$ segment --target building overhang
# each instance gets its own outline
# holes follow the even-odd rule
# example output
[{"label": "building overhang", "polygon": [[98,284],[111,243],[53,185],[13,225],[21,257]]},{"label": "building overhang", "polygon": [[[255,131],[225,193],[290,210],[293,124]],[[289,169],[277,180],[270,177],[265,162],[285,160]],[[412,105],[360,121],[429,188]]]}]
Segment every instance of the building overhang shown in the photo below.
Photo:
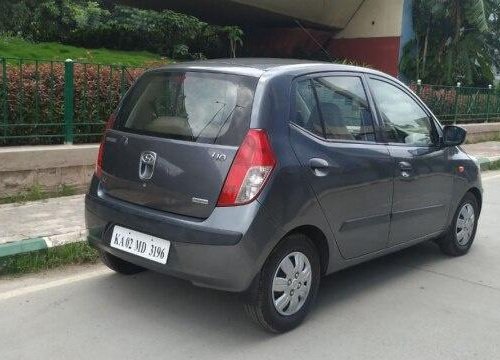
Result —
[{"label": "building overhang", "polygon": [[121,4],[142,8],[160,10],[169,9],[193,15],[203,20],[219,24],[274,26],[278,27],[287,26],[296,26],[296,20],[300,21],[304,26],[321,29],[339,30],[344,28],[365,0],[243,0],[117,0]]}]

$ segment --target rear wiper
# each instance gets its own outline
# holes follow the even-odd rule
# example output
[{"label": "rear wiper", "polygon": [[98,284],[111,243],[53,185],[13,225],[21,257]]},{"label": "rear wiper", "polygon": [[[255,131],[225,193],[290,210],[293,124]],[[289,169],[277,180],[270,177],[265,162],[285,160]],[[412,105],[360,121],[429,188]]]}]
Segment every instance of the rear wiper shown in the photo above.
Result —
[{"label": "rear wiper", "polygon": [[215,143],[219,136],[222,130],[227,122],[234,112],[237,107],[241,108],[245,108],[244,107],[237,104],[236,103],[222,124],[217,133],[216,136],[215,136],[212,144],[216,144]]},{"label": "rear wiper", "polygon": [[[226,105],[226,103],[223,103],[219,101],[215,101],[216,104],[223,104],[220,109],[216,111],[216,112],[209,121],[201,130],[196,138],[196,140],[200,137],[204,130],[213,122],[216,117],[220,112]],[[193,138],[194,140],[194,135]]]}]

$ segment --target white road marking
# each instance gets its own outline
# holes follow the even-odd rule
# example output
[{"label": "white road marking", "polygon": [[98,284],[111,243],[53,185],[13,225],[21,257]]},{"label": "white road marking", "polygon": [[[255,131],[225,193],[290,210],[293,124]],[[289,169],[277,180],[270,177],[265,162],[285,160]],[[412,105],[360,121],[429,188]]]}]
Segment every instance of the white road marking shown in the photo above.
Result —
[{"label": "white road marking", "polygon": [[29,286],[17,289],[10,290],[0,294],[0,301],[9,299],[24,295],[65,285],[105,275],[111,273],[111,270],[105,268],[99,270],[73,276],[57,280],[51,281],[46,283]]}]

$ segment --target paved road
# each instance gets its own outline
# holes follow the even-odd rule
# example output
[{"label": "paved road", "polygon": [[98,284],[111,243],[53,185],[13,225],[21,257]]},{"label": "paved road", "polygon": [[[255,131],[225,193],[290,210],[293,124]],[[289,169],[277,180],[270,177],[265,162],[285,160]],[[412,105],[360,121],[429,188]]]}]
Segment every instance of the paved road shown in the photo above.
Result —
[{"label": "paved road", "polygon": [[151,273],[125,277],[112,273],[101,266],[75,267],[44,274],[12,280],[0,280],[0,355],[1,359],[228,359],[378,359],[500,359],[500,172],[484,175],[486,198],[476,244],[468,255],[461,258],[447,258],[431,243],[423,244],[333,275],[322,282],[317,305],[306,322],[299,329],[277,337],[263,332],[246,319],[237,296],[195,287],[182,281]]}]

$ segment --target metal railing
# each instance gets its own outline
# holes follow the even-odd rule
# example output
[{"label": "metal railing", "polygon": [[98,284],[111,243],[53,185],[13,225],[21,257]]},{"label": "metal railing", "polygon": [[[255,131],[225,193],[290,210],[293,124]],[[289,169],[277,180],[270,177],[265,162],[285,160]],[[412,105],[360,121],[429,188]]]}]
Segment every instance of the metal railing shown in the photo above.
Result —
[{"label": "metal railing", "polygon": [[[147,68],[73,61],[59,61],[6,58],[0,58],[0,146],[36,144],[89,143],[99,141],[105,125],[105,121],[116,107],[121,97],[135,80]],[[409,85],[424,101],[443,123],[485,122],[500,121],[500,91],[490,86],[485,88],[454,86],[425,85],[418,81]]]},{"label": "metal railing", "polygon": [[500,91],[491,85],[487,87],[464,87],[459,83],[455,86],[426,85],[418,81],[409,85],[414,90],[433,112],[442,123],[468,123],[491,122],[496,122],[500,121]]},{"label": "metal railing", "polygon": [[147,68],[139,67],[131,67],[120,65],[79,62],[70,60],[60,61],[0,58],[0,145],[54,144],[71,143],[88,143],[100,141],[106,120],[117,105],[121,97],[135,80]]}]

